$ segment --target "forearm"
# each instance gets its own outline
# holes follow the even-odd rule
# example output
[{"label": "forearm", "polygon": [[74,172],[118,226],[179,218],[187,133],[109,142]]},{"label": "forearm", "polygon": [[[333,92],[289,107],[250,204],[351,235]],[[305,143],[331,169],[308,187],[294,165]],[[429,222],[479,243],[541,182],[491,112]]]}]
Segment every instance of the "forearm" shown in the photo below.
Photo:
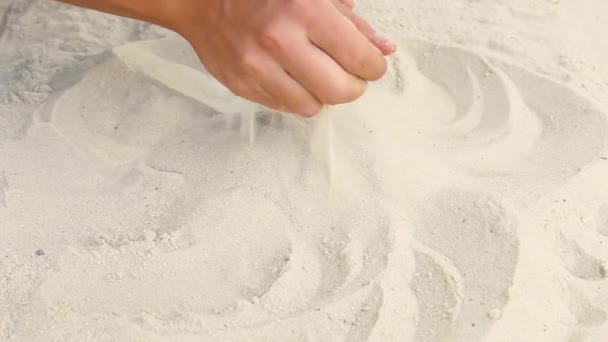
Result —
[{"label": "forearm", "polygon": [[175,15],[177,13],[177,8],[179,1],[175,0],[57,0],[57,1],[78,6],[92,9],[103,12],[131,18],[145,21],[170,28],[175,30]]}]

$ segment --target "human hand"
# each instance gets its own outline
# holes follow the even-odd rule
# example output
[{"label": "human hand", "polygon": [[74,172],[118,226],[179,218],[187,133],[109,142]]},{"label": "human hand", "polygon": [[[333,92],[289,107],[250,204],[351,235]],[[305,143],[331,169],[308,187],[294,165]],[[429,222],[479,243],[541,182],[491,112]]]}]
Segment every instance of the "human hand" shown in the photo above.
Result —
[{"label": "human hand", "polygon": [[362,34],[364,34],[372,44],[378,48],[384,55],[390,55],[396,51],[396,45],[386,37],[379,33],[364,19],[353,12],[355,5],[355,0],[338,0],[345,7],[338,7],[344,15],[352,21]]},{"label": "human hand", "polygon": [[383,56],[395,50],[392,43],[378,35],[368,23],[352,11],[353,0],[179,0],[174,3],[171,22],[168,26],[183,35],[192,45],[206,69],[236,95],[277,110],[312,116],[319,112],[324,104],[338,104],[353,101],[364,93],[366,82],[379,79],[386,72],[386,62]]}]

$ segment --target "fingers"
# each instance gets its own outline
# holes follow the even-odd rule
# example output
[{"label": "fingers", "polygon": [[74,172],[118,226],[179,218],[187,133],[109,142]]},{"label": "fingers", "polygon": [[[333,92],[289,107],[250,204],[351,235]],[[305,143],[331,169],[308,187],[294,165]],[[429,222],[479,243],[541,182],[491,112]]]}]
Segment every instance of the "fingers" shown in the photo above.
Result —
[{"label": "fingers", "polygon": [[[276,110],[288,112],[308,117],[314,116],[322,109],[323,103],[314,95],[283,69],[280,63],[265,50],[250,44],[244,51],[239,59],[235,61],[227,72],[218,71],[217,74],[226,80],[226,85],[234,93],[253,102],[259,103]],[[317,48],[310,44],[312,48]]]},{"label": "fingers", "polygon": [[205,22],[210,26],[206,31],[218,34],[190,34],[189,38],[207,69],[234,93],[242,97],[274,109],[310,116],[317,114],[325,104],[339,104],[353,101],[363,95],[368,80],[376,80],[386,72],[386,62],[382,52],[387,53],[391,47],[390,43],[377,34],[367,22],[352,12],[353,0],[300,0],[277,2],[262,8],[252,3],[237,0],[234,6],[216,14],[224,16],[223,20]]},{"label": "fingers", "polygon": [[270,107],[275,109],[301,115],[307,117],[311,117],[315,115],[322,109],[323,103],[318,99],[309,91],[284,70],[281,66],[272,59],[267,58],[268,63],[266,67],[266,72],[260,76],[260,80],[262,88],[276,99],[282,100],[276,107]]},{"label": "fingers", "polygon": [[343,5],[337,3],[337,6],[352,14],[350,19],[341,13],[335,6],[328,2],[321,2],[328,7],[320,10],[325,14],[312,21],[308,34],[311,41],[330,56],[348,72],[365,80],[377,80],[386,72],[386,62],[382,54],[357,28],[352,21],[355,17],[354,14]]},{"label": "fingers", "polygon": [[387,56],[393,54],[397,49],[396,45],[391,41],[383,36],[377,33],[376,33],[372,35],[368,37],[368,38],[373,45],[381,51],[383,55]]},{"label": "fingers", "polygon": [[328,55],[309,42],[302,42],[293,46],[290,54],[285,55],[285,59],[281,61],[287,72],[308,90],[324,104],[339,104],[353,101],[359,97],[364,93],[366,86],[365,81],[347,72]]},{"label": "fingers", "polygon": [[281,102],[257,83],[252,82],[248,79],[231,74],[228,75],[221,83],[223,84],[235,95],[256,103],[261,104],[267,107],[279,110],[282,110]]},{"label": "fingers", "polygon": [[344,16],[348,18],[367,39],[382,52],[383,55],[389,55],[396,51],[396,45],[387,38],[378,33],[367,21],[353,12],[354,4],[354,0],[340,0],[336,7]]},{"label": "fingers", "polygon": [[339,2],[346,6],[348,8],[352,10],[355,6],[355,4],[354,0],[340,0]]},{"label": "fingers", "polygon": [[[286,23],[267,28],[264,38],[260,40],[261,48],[274,57],[288,74],[323,104],[339,104],[353,101],[363,94],[367,82],[347,71],[329,55],[310,42],[305,33],[294,26]],[[385,61],[380,53],[376,50],[379,60]],[[365,44],[375,50],[367,40]],[[291,39],[284,39],[285,35]]]}]

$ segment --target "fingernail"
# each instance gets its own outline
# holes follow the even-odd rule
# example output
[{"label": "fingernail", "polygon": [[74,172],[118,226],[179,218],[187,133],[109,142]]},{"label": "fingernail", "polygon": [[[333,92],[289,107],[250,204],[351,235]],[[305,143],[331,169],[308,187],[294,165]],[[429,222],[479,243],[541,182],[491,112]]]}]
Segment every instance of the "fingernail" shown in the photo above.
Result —
[{"label": "fingernail", "polygon": [[346,6],[350,9],[353,9],[355,7],[354,0],[340,0],[341,3]]},{"label": "fingernail", "polygon": [[391,54],[395,51],[397,47],[396,44],[387,38],[381,35],[382,34],[375,33],[370,39],[370,40],[383,54],[387,55]]}]

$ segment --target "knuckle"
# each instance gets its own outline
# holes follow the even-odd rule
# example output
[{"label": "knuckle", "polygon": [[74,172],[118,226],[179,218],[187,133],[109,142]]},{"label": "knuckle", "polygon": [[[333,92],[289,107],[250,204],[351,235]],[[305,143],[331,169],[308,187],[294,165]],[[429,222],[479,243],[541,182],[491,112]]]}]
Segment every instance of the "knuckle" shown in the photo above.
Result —
[{"label": "knuckle", "polygon": [[315,1],[305,0],[282,0],[283,7],[289,10],[293,13],[299,14],[303,14],[308,12],[308,7]]},{"label": "knuckle", "polygon": [[286,51],[289,43],[289,38],[279,26],[278,24],[268,24],[264,27],[263,27],[259,35],[259,42],[262,47],[271,51],[279,52]]},{"label": "knuckle", "polygon": [[242,53],[240,57],[240,62],[241,66],[246,74],[251,75],[258,75],[262,73],[263,63],[260,55],[253,52],[247,51]]}]

